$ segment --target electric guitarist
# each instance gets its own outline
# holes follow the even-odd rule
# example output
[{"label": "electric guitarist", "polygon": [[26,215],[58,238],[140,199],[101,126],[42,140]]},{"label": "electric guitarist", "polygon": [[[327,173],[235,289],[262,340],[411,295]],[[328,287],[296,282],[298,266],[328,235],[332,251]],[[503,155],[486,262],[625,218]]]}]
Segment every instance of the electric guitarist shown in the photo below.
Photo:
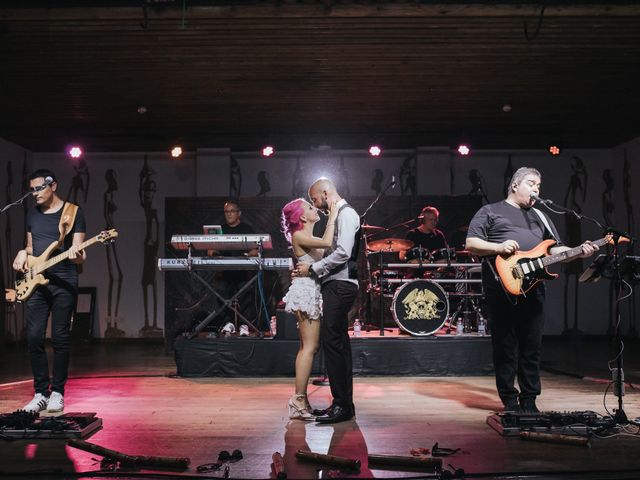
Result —
[{"label": "electric guitarist", "polygon": [[[71,318],[75,308],[78,285],[78,266],[86,260],[86,252],[78,247],[85,239],[86,225],[82,209],[63,200],[57,195],[58,185],[54,172],[41,168],[30,175],[29,184],[36,206],[28,211],[26,219],[26,248],[18,252],[12,266],[18,272],[26,272],[28,255],[39,256],[55,242],[59,242],[59,248],[51,254],[55,254],[68,251],[68,258],[54,265],[43,274],[50,283],[38,287],[25,303],[26,327],[27,339],[34,381],[35,396],[23,409],[32,412],[48,411],[59,412],[64,410],[64,394],[68,373]],[[49,313],[52,320],[51,331],[53,350],[53,367],[51,377],[44,347],[45,335]]]},{"label": "electric guitarist", "polygon": [[[541,392],[539,368],[545,313],[545,291],[543,282],[534,285],[525,295],[515,296],[505,293],[495,268],[495,259],[497,255],[508,256],[520,251],[532,250],[544,240],[556,240],[556,244],[550,248],[549,254],[557,254],[570,249],[563,246],[553,222],[542,211],[532,208],[535,202],[530,195],[540,195],[541,175],[536,169],[523,167],[515,172],[510,182],[507,198],[499,202],[483,206],[472,219],[467,235],[466,248],[473,253],[483,257],[483,281],[492,339],[497,391],[507,411],[537,411],[536,398]],[[573,258],[585,258],[591,256],[599,247],[588,240],[580,246],[581,253]],[[517,376],[520,391],[513,385]]]}]

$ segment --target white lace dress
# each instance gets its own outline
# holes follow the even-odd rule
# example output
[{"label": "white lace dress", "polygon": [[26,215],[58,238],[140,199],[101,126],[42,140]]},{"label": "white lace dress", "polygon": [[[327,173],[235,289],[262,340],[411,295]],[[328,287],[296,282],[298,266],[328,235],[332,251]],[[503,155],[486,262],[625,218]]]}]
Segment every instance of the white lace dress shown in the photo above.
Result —
[{"label": "white lace dress", "polygon": [[[319,283],[313,279],[308,277],[293,277],[291,285],[283,300],[286,304],[285,311],[289,312],[300,311],[306,313],[311,320],[319,320],[322,314],[322,297]],[[310,254],[305,254],[298,258],[298,262],[310,264],[321,259],[323,255],[323,251],[319,249],[313,249]]]}]

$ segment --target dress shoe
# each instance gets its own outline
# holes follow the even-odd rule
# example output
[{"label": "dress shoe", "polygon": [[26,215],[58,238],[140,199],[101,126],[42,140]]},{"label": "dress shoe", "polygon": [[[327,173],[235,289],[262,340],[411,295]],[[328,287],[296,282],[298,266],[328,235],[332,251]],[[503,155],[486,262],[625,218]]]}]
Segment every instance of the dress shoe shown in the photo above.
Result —
[{"label": "dress shoe", "polygon": [[350,420],[353,418],[353,414],[351,410],[337,405],[336,404],[328,414],[322,416],[316,417],[316,422],[323,424],[332,424]]},{"label": "dress shoe", "polygon": [[324,416],[328,415],[331,411],[333,409],[334,405],[333,404],[323,409],[312,409],[311,414],[317,417],[320,416]]}]

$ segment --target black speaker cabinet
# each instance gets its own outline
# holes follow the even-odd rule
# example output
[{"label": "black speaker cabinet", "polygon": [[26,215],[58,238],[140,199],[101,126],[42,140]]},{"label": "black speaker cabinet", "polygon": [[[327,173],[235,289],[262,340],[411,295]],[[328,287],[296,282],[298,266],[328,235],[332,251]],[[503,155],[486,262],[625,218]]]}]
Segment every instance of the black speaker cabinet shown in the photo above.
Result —
[{"label": "black speaker cabinet", "polygon": [[292,313],[287,312],[283,309],[278,309],[276,312],[276,333],[275,340],[297,340],[299,337],[297,326],[297,321],[295,317]]}]

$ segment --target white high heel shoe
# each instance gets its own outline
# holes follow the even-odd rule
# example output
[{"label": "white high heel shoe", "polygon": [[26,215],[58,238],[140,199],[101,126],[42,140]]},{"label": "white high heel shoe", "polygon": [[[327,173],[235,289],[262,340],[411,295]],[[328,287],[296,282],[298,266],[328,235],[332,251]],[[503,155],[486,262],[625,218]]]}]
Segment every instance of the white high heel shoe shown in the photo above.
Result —
[{"label": "white high heel shoe", "polygon": [[[290,419],[300,419],[306,421],[311,421],[315,420],[315,416],[310,413],[310,407],[304,406],[306,407],[299,408],[294,402],[292,397],[288,402],[289,416]],[[306,400],[306,395],[302,394],[296,394],[294,397],[296,401],[308,405],[308,402]]]}]

